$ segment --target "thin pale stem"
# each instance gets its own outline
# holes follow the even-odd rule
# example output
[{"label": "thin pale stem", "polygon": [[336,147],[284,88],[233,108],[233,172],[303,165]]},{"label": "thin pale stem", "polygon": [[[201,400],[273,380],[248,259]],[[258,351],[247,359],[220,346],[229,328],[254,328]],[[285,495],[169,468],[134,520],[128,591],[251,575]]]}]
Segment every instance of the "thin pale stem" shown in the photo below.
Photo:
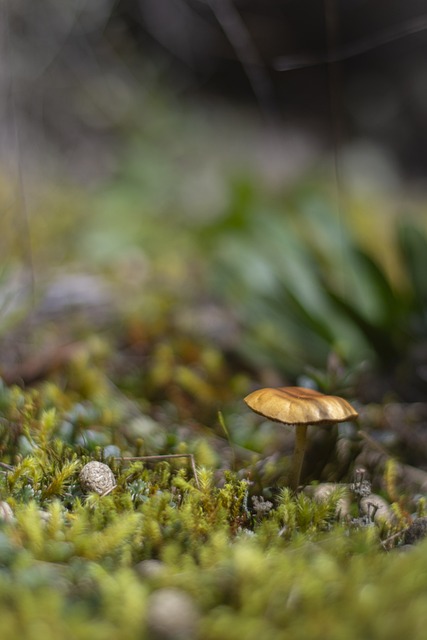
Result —
[{"label": "thin pale stem", "polygon": [[294,492],[298,489],[303,461],[306,447],[307,431],[308,425],[296,425],[295,430],[296,428],[295,444],[288,481],[289,486]]}]

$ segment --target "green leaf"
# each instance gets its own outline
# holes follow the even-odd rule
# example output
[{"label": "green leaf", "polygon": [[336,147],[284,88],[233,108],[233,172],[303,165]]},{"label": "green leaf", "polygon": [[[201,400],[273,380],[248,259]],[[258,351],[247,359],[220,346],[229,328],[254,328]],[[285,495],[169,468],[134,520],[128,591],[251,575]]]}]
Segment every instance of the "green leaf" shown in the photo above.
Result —
[{"label": "green leaf", "polygon": [[402,310],[401,304],[402,300],[397,300],[396,296],[385,272],[375,260],[360,248],[355,248],[352,253],[357,267],[357,274],[363,288],[365,294],[369,294],[373,301],[373,305],[376,309],[376,316],[381,324],[385,327],[389,327],[395,325],[396,321],[396,314],[401,314]]},{"label": "green leaf", "polygon": [[427,238],[424,232],[413,223],[404,222],[399,224],[397,228],[397,238],[398,246],[402,256],[404,266],[413,289],[415,306],[420,310],[425,311],[427,304]]},{"label": "green leaf", "polygon": [[365,337],[371,347],[378,355],[381,361],[385,364],[395,360],[397,356],[397,350],[390,333],[386,332],[383,327],[376,324],[366,318],[352,303],[333,291],[325,284],[325,292],[338,309],[353,323],[354,323]]}]

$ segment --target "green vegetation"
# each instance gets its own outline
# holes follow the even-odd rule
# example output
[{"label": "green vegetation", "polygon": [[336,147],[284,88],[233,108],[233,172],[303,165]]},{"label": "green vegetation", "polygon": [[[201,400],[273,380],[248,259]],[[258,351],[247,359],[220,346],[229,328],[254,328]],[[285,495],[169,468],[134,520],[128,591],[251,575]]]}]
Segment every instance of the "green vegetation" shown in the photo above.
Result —
[{"label": "green vegetation", "polygon": [[[211,638],[253,638],[255,633],[270,637],[323,637],[326,628],[330,636],[390,638],[408,632],[415,638],[423,637],[427,572],[422,570],[425,542],[409,554],[383,550],[380,541],[391,529],[337,519],[337,503],[343,492],[339,487],[322,502],[281,488],[272,502],[251,496],[251,483],[228,470],[215,477],[213,467],[198,466],[198,489],[190,471],[181,464],[128,462],[107,455],[111,447],[130,453],[137,442],[130,436],[114,401],[105,398],[102,410],[97,397],[86,398],[83,405],[76,405],[75,391],[63,394],[51,383],[44,383],[38,391],[2,388],[2,452],[1,497],[13,510],[2,518],[0,537],[2,637],[50,638],[181,637],[179,630],[161,635],[150,616],[150,599],[167,588],[190,596],[196,623],[190,637]],[[79,471],[89,459],[105,459],[117,477],[117,488],[107,496],[83,494],[78,481]],[[194,447],[196,459],[206,457],[207,452]],[[164,437],[169,430],[166,424],[157,428]],[[87,429],[89,418],[97,424],[94,430]],[[102,436],[103,446],[93,444]]]},{"label": "green vegetation", "polygon": [[[166,163],[148,132],[142,141],[136,138],[114,180],[88,195],[66,187],[45,192],[34,202],[30,228],[33,267],[37,286],[31,301],[22,265],[20,237],[2,239],[10,249],[1,275],[0,504],[0,610],[2,639],[182,639],[219,640],[349,638],[425,638],[427,591],[426,542],[420,541],[404,553],[405,529],[425,511],[424,405],[425,381],[427,236],[419,215],[406,218],[374,216],[349,197],[346,219],[336,214],[334,200],[322,181],[312,176],[289,188],[268,189],[249,174],[220,179],[223,189],[215,209],[198,218],[190,209],[174,162]],[[292,435],[285,427],[262,420],[248,411],[241,399],[257,386],[288,384],[306,384],[347,398],[360,409],[360,424],[318,429],[307,452],[303,478],[312,491],[293,494],[283,483],[289,471]],[[107,496],[84,491],[78,479],[83,466],[94,459],[109,465],[118,485]],[[376,508],[365,510],[352,482],[358,464],[368,467],[373,490],[388,502],[387,517],[378,517]],[[5,182],[0,195],[9,215],[17,215]],[[332,483],[322,501],[316,495],[317,486]],[[186,455],[163,461],[147,456]],[[196,478],[188,456],[196,461]],[[198,149],[190,149],[197,165]]]}]

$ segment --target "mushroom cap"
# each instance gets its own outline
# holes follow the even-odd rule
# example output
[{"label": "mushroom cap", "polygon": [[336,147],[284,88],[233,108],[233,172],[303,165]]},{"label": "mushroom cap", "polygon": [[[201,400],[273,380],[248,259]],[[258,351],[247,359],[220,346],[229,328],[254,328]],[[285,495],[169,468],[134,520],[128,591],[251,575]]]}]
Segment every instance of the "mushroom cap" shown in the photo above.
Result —
[{"label": "mushroom cap", "polygon": [[243,399],[247,405],[255,412],[271,420],[286,424],[301,425],[335,423],[354,420],[358,417],[358,413],[345,399],[335,396],[326,395],[316,390],[300,387],[280,387],[276,388],[265,388],[254,391]]}]

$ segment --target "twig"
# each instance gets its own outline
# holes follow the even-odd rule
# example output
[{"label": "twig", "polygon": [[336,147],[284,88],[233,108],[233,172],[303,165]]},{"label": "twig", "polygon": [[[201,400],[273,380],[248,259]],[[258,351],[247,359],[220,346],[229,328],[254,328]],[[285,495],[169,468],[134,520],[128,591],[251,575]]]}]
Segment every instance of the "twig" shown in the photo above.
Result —
[{"label": "twig", "polygon": [[14,467],[5,463],[0,461],[0,467],[1,467],[7,471],[14,471]]},{"label": "twig", "polygon": [[380,543],[382,547],[386,550],[388,550],[386,544],[395,539],[403,534],[407,531],[408,531],[409,527],[407,527],[398,532],[394,534],[393,534],[384,540]]},{"label": "twig", "polygon": [[328,51],[327,55],[314,55],[306,54],[298,55],[282,56],[276,60],[274,67],[280,71],[285,71],[338,62],[342,62],[403,38],[423,31],[427,29],[427,15],[422,15],[402,24],[385,29],[371,36],[357,41],[341,47],[337,47]]},{"label": "twig", "polygon": [[234,50],[237,58],[242,66],[248,79],[262,111],[269,118],[277,112],[272,85],[265,69],[265,66],[253,41],[250,33],[233,3],[232,0],[204,0],[210,7],[224,33]]},{"label": "twig", "polygon": [[191,465],[197,488],[201,489],[200,486],[198,476],[195,462],[194,455],[190,453],[185,453],[181,454],[169,454],[157,455],[132,457],[117,457],[113,459],[120,461],[127,461],[131,462],[136,461],[150,461],[163,460],[175,458],[189,458]]}]

